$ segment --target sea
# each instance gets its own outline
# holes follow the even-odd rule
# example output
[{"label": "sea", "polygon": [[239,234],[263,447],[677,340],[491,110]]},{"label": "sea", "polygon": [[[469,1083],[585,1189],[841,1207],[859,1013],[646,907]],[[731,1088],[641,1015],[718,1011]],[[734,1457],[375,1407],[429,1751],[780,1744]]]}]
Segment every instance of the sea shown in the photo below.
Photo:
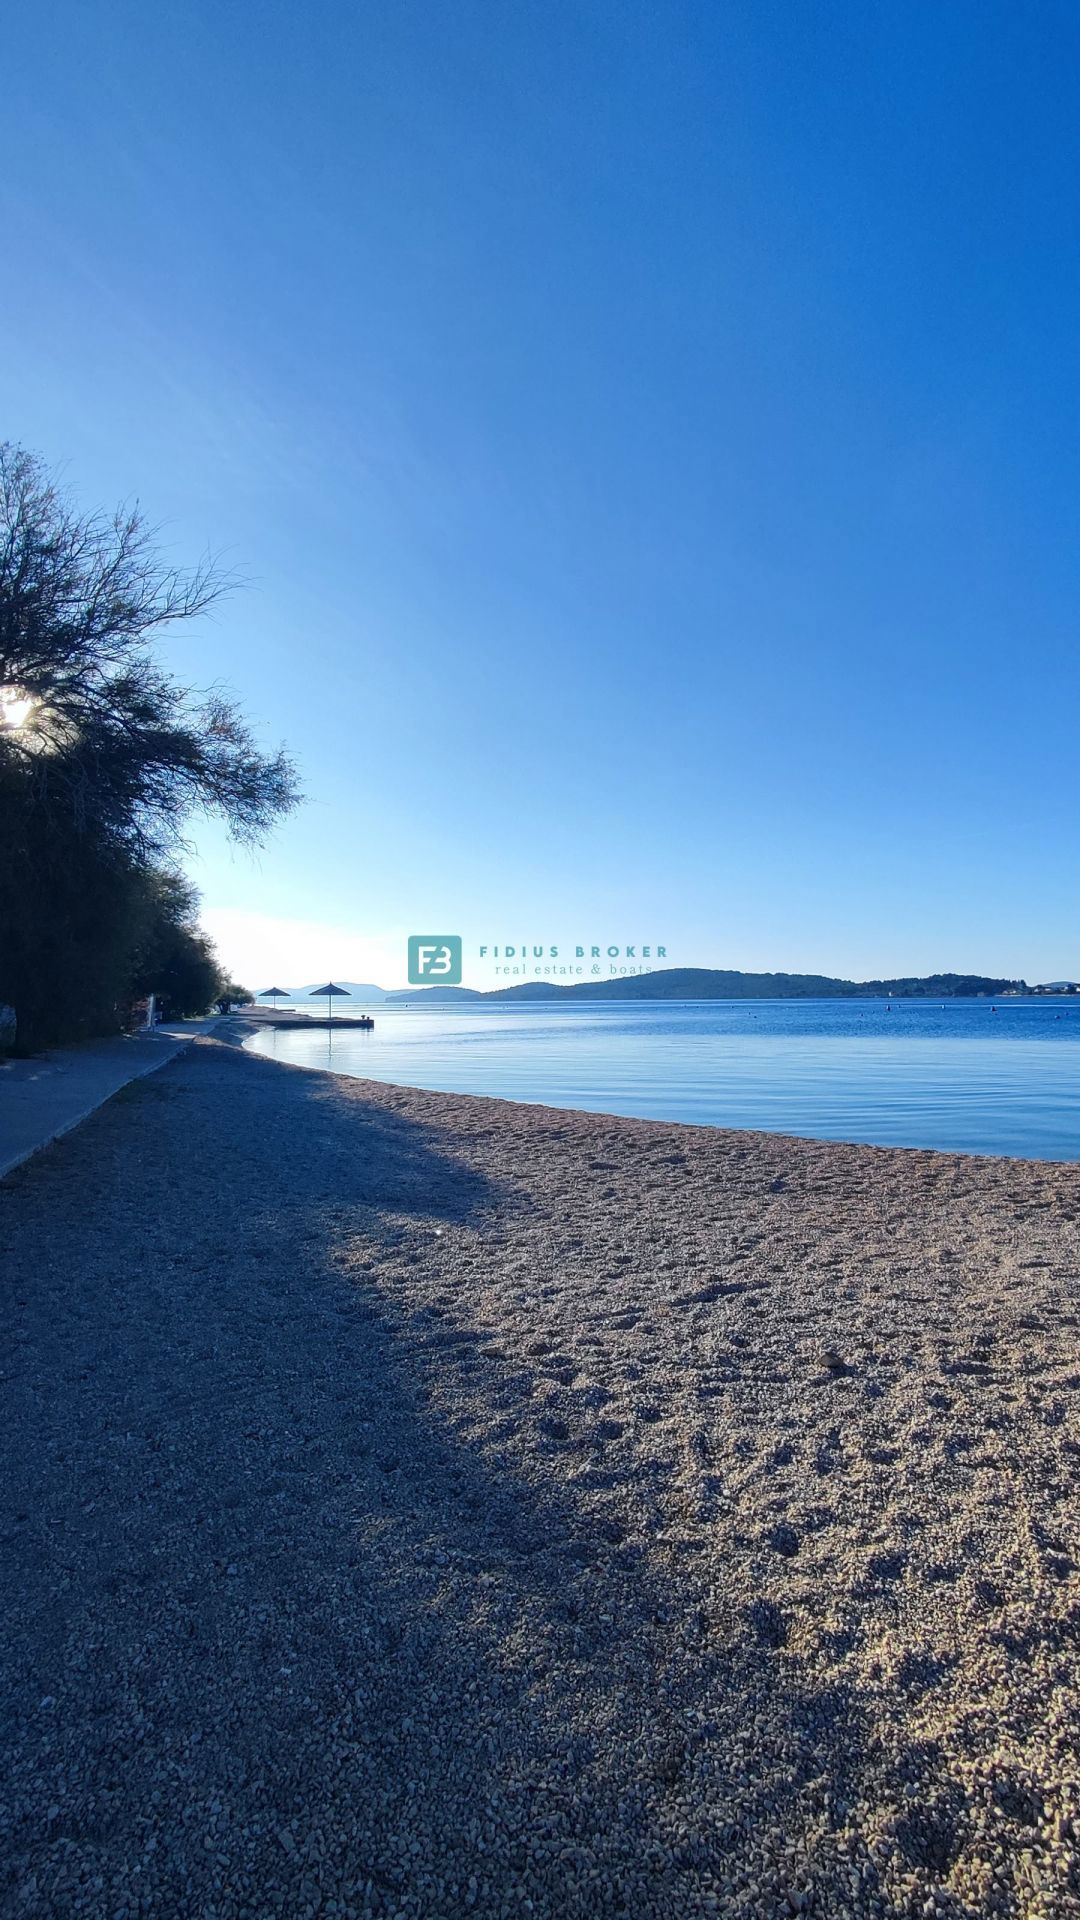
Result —
[{"label": "sea", "polygon": [[946,1000],[754,1000],[691,1002],[593,1002],[349,1008],[372,1013],[374,1029],[263,1030],[247,1041],[248,1049],[294,1065],[422,1088],[491,1096],[564,1108],[847,1141],[1065,1161],[1080,1161],[1080,996]]}]

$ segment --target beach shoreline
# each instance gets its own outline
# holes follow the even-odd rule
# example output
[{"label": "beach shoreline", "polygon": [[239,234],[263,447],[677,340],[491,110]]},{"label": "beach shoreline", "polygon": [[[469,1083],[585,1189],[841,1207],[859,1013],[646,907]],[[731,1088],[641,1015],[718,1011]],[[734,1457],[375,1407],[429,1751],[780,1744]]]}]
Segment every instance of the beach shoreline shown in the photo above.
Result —
[{"label": "beach shoreline", "polygon": [[521,1009],[509,1019],[455,1007],[378,1015],[368,1033],[275,1032],[245,1021],[245,1045],[278,1061],[392,1083],[669,1122],[977,1155],[1080,1163],[1079,1025],[1076,1019],[1035,1005],[998,1019],[988,1003],[960,1001],[899,1016],[868,1003],[784,1003],[652,1006],[637,1012],[583,1007],[560,1018],[547,1009]]},{"label": "beach shoreline", "polygon": [[9,1703],[16,1729],[3,1812],[8,1890],[26,1915],[136,1911],[457,1915],[1014,1915],[1043,1920],[1080,1913],[1076,1723],[1080,1556],[1073,1489],[1080,1450],[1080,1167],[746,1133],[417,1090],[281,1065],[243,1051],[240,1015],[0,1185],[18,1340],[6,1412],[13,1539],[2,1607],[17,1650]]}]

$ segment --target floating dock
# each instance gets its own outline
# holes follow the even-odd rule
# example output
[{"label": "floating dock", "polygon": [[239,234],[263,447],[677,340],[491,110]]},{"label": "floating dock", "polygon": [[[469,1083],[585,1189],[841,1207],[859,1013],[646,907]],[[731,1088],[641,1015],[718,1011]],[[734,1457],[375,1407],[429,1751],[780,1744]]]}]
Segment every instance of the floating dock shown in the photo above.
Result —
[{"label": "floating dock", "polygon": [[239,1017],[250,1020],[261,1026],[268,1026],[278,1029],[372,1029],[375,1023],[371,1015],[336,1015],[331,1018],[325,1015],[285,1013],[276,1013],[272,1010],[265,1009],[243,1008]]},{"label": "floating dock", "polygon": [[268,1024],[281,1029],[305,1029],[312,1028],[353,1029],[357,1028],[372,1029],[375,1023],[371,1016],[358,1016],[310,1017],[301,1015],[290,1017],[280,1017],[261,1024]]}]

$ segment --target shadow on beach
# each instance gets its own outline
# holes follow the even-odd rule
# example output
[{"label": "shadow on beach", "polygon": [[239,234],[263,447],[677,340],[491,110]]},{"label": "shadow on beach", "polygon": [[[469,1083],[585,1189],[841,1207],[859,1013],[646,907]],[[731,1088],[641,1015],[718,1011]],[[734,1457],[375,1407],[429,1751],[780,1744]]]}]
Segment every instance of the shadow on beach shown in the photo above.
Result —
[{"label": "shadow on beach", "polygon": [[[526,1184],[493,1180],[462,1156],[445,1127],[424,1125],[363,1089],[201,1045],[0,1188],[0,1226],[16,1309],[7,1399],[4,1624],[13,1653],[5,1689],[5,1901],[21,1915],[504,1914],[580,1915],[816,1912],[796,1850],[810,1814],[842,1826],[867,1737],[860,1707],[843,1688],[801,1687],[772,1614],[740,1612],[664,1536],[646,1454],[639,1512],[608,1461],[613,1435],[599,1408],[578,1433],[554,1410],[570,1390],[549,1345],[505,1339],[497,1300],[542,1304],[545,1273],[516,1249],[533,1204]],[[913,1842],[913,1864],[947,1870],[954,1829],[931,1808]],[[878,1867],[863,1855],[859,1912],[877,1912]],[[551,1260],[563,1258],[557,1229],[545,1230]]]}]

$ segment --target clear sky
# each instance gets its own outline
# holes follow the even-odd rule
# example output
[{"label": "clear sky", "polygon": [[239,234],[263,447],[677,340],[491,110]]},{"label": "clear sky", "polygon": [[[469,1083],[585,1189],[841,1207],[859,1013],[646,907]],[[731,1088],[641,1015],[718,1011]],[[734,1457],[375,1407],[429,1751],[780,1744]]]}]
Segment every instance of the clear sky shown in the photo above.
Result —
[{"label": "clear sky", "polygon": [[400,984],[406,931],[460,932],[468,942],[664,942],[670,963],[823,970],[856,977],[946,969],[1080,977],[1077,770],[1080,573],[1080,172],[1080,16],[1073,5],[789,0],[463,0],[50,4],[8,14],[0,143],[5,267],[0,316],[0,432],[44,453],[89,505],[138,494],[178,559],[217,548],[250,582],[210,623],[174,634],[170,658],[192,683],[231,683],[269,744],[285,737],[300,760],[310,802],[254,863],[202,828],[193,866],[225,958],[252,986],[337,974]]}]

